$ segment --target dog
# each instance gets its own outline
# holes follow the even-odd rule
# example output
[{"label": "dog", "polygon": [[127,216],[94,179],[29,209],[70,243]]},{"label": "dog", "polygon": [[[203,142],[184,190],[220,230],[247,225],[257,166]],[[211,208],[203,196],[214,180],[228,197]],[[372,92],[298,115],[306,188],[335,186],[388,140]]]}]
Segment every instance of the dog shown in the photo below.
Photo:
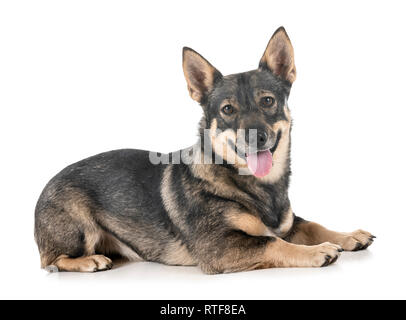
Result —
[{"label": "dog", "polygon": [[204,273],[213,274],[244,271],[276,267],[322,267],[334,263],[342,251],[355,251],[365,249],[372,244],[375,236],[362,230],[347,233],[331,231],[316,223],[304,220],[293,213],[288,195],[292,120],[287,102],[296,74],[292,44],[284,28],[280,26],[270,39],[256,70],[224,76],[197,52],[187,47],[183,48],[183,69],[190,97],[201,105],[204,113],[199,130],[200,143],[193,147],[169,154],[156,154],[146,151],[127,149],[106,152],[80,161],[67,167],[50,180],[39,197],[35,212],[35,237],[39,250],[42,268],[59,271],[94,272],[113,268],[112,258],[119,256],[131,261],[144,260],[168,265],[199,266]]}]

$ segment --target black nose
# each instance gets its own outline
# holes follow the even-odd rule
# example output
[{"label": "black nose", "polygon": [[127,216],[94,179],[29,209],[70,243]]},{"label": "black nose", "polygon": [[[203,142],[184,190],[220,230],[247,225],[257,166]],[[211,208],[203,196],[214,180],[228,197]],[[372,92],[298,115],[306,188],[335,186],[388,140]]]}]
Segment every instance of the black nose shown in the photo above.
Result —
[{"label": "black nose", "polygon": [[257,139],[258,147],[262,147],[266,144],[268,137],[267,133],[264,131],[257,131]]},{"label": "black nose", "polygon": [[268,135],[265,130],[261,129],[256,129],[256,136],[255,133],[253,131],[254,129],[250,129],[249,129],[247,134],[246,135],[246,141],[251,147],[255,147],[255,138],[256,140],[256,146],[257,148],[261,148],[264,147],[267,142],[268,138]]}]

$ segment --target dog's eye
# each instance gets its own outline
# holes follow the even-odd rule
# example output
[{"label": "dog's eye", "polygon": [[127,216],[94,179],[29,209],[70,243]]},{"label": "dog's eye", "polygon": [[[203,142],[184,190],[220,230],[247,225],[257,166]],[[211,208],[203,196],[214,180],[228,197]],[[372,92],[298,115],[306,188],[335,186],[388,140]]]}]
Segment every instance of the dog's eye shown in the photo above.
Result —
[{"label": "dog's eye", "polygon": [[234,112],[234,108],[233,106],[229,104],[230,105],[226,105],[222,108],[222,112],[225,114],[229,115],[233,113]]},{"label": "dog's eye", "polygon": [[274,98],[270,96],[266,96],[266,97],[261,98],[261,105],[264,107],[272,107],[274,105],[275,101],[275,99]]}]

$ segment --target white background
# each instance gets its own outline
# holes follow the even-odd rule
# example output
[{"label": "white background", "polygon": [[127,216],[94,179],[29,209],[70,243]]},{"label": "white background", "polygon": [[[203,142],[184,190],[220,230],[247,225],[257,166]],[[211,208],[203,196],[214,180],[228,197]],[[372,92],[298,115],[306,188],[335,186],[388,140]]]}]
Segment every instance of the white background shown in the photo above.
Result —
[{"label": "white background", "polygon": [[[306,298],[406,298],[404,265],[405,211],[405,81],[406,58],[404,6],[403,1],[342,1],[338,2],[282,1],[86,1],[1,1],[0,6],[0,137],[1,141],[0,192],[0,298],[168,298],[259,299]],[[169,152],[194,144],[202,109],[189,98],[181,66],[181,48],[186,45],[198,51],[225,75],[255,69],[272,33],[279,25],[284,25],[294,45],[298,75],[289,102],[293,117],[291,201],[295,214],[340,231],[352,231],[361,227],[379,237],[366,252],[344,253],[335,265],[320,269],[274,269],[208,277],[195,267],[170,267],[146,262],[129,264],[111,271],[92,274],[48,274],[39,268],[39,257],[33,237],[34,207],[41,190],[50,178],[68,164],[97,153],[118,148],[135,148]]]}]

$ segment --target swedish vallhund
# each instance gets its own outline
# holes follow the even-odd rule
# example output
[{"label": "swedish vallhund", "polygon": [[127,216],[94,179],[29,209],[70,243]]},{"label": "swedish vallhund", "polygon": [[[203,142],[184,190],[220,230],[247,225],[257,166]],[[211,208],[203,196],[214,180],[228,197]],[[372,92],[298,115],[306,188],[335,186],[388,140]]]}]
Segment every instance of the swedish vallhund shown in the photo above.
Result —
[{"label": "swedish vallhund", "polygon": [[112,257],[158,262],[169,265],[198,266],[206,273],[211,274],[277,267],[323,267],[335,262],[343,250],[352,251],[363,250],[373,243],[374,236],[362,230],[348,233],[331,231],[316,223],[304,220],[293,213],[289,199],[291,117],[287,102],[291,87],[296,77],[293,48],[285,29],[281,26],[270,40],[256,70],[224,76],[198,53],[189,48],[183,48],[183,69],[190,96],[202,106],[204,115],[200,123],[199,141],[195,146],[169,154],[159,154],[146,151],[126,149],[107,152],[86,159],[69,166],[56,175],[46,186],[37,203],[35,214],[35,238],[39,248],[42,267],[52,271],[95,272],[112,268]]}]

